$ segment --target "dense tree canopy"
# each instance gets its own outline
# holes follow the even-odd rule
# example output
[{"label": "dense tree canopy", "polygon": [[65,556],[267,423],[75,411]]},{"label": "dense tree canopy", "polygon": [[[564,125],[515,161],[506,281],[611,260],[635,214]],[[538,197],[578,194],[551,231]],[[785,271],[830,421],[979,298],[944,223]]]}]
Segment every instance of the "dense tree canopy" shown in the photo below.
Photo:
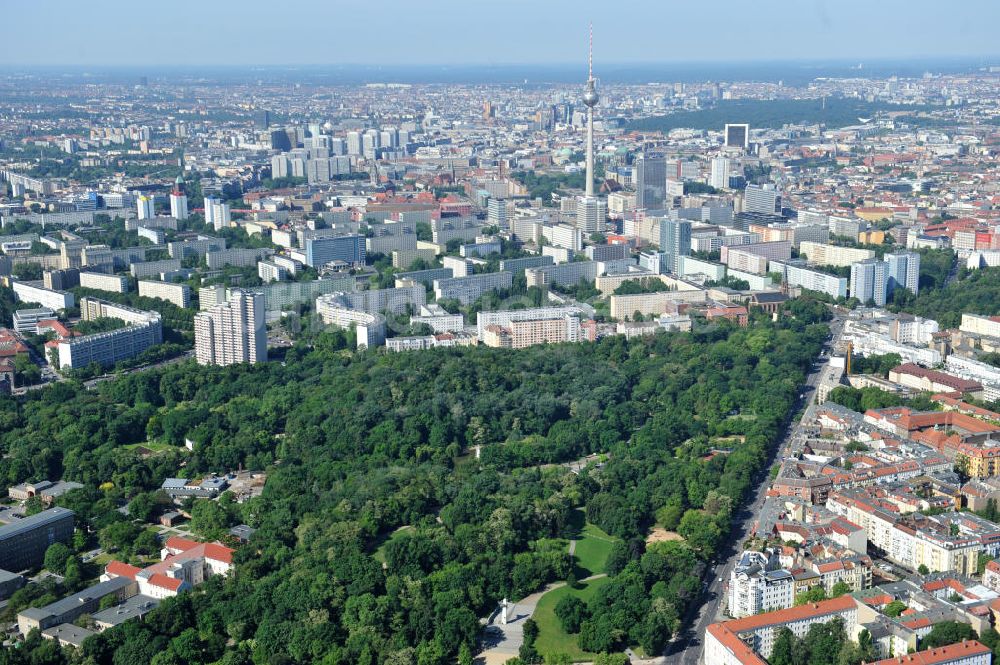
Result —
[{"label": "dense tree canopy", "polygon": [[[593,343],[542,346],[521,350],[458,348],[403,354],[348,351],[340,338],[292,347],[282,363],[207,369],[189,362],[120,377],[89,391],[69,380],[20,398],[0,398],[0,482],[63,477],[86,486],[61,498],[108,548],[134,558],[149,548],[137,526],[116,509],[127,502],[144,516],[154,515],[162,498],[153,494],[165,477],[248,468],[269,471],[264,494],[245,503],[194,503],[191,526],[208,537],[242,521],[258,529],[249,545],[238,550],[236,575],[211,581],[164,604],[141,623],[131,622],[87,640],[83,653],[92,663],[402,663],[442,665],[475,648],[479,622],[504,597],[519,598],[572,571],[565,539],[575,535],[581,511],[600,528],[623,539],[608,565],[612,577],[585,608],[571,608],[581,647],[599,654],[637,643],[652,654],[661,649],[700,590],[700,571],[729,529],[731,509],[765,465],[769,449],[786,423],[799,386],[827,333],[823,305],[798,301],[778,323],[762,317],[746,330],[724,323],[693,333],[665,333],[630,341],[615,336]],[[687,541],[644,546],[644,537],[658,514],[670,517]],[[574,473],[562,464],[596,451],[610,455],[606,465]],[[9,663],[32,662],[48,645],[5,653]],[[727,454],[713,454],[716,438],[732,436]],[[155,447],[156,454],[139,454],[137,443]],[[185,438],[195,441],[193,453],[182,448]]]}]

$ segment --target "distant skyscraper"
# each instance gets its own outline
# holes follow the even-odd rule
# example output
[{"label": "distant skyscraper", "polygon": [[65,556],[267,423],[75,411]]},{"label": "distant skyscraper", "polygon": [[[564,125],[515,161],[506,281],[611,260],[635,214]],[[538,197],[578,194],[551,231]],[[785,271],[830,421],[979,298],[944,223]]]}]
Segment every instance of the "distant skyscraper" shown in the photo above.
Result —
[{"label": "distant skyscraper", "polygon": [[282,178],[290,176],[290,161],[285,154],[273,156],[271,160],[271,172],[272,178]]},{"label": "distant skyscraper", "polygon": [[666,158],[661,155],[651,155],[641,154],[635,162],[636,174],[635,186],[636,190],[636,208],[646,210],[659,210],[665,208],[666,192]]},{"label": "distant skyscraper", "polygon": [[675,274],[678,266],[678,257],[690,255],[692,223],[687,220],[662,219],[660,229],[660,250],[663,255],[661,263],[661,269]]},{"label": "distant skyscraper", "polygon": [[154,203],[154,199],[152,196],[140,195],[137,200],[137,209],[138,219],[150,219],[155,217]]},{"label": "distant skyscraper", "polygon": [[745,150],[749,147],[749,124],[726,124],[724,133],[725,137],[724,146],[738,148]]},{"label": "distant skyscraper", "polygon": [[265,300],[262,292],[235,290],[228,302],[216,305],[195,315],[194,319],[196,360],[201,365],[228,365],[240,363],[254,363],[267,361],[267,335],[265,321]]},{"label": "distant skyscraper", "polygon": [[270,114],[268,110],[258,110],[254,116],[254,123],[257,129],[265,130],[270,127]]},{"label": "distant skyscraper", "polygon": [[503,199],[491,197],[488,201],[487,206],[487,220],[489,225],[495,225],[503,229],[508,228],[507,209],[507,201]]},{"label": "distant skyscraper", "polygon": [[586,196],[578,199],[577,204],[576,216],[577,228],[581,231],[586,234],[600,233],[604,231],[607,214],[607,204],[604,200],[591,196]]},{"label": "distant skyscraper", "polygon": [[711,171],[709,184],[716,189],[725,189],[729,187],[729,181],[732,174],[732,160],[725,157],[716,157],[711,160]]},{"label": "distant skyscraper", "polygon": [[773,185],[767,184],[765,185],[747,185],[745,192],[744,211],[749,212],[774,215],[781,213],[781,196],[775,189]]},{"label": "distant skyscraper", "polygon": [[174,190],[170,196],[170,202],[171,216],[178,220],[185,220],[188,216],[188,207],[186,195],[180,191]]},{"label": "distant skyscraper", "polygon": [[348,133],[346,138],[347,150],[348,155],[362,155],[362,140],[360,132],[353,131]]}]

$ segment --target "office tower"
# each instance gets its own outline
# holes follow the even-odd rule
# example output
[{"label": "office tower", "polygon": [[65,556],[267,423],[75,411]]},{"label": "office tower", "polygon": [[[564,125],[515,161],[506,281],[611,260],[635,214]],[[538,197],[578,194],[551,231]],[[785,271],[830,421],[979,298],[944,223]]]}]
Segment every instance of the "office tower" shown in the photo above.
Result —
[{"label": "office tower", "polygon": [[489,225],[495,225],[502,229],[508,228],[507,209],[507,203],[505,199],[491,197],[487,204],[487,211],[488,215],[487,220]]},{"label": "office tower", "polygon": [[340,261],[352,265],[361,265],[365,263],[366,251],[365,237],[358,235],[345,235],[308,238],[305,243],[306,264],[313,267],[320,267],[332,261]]},{"label": "office tower", "polygon": [[666,192],[666,158],[661,155],[650,155],[642,154],[637,158],[635,167],[636,171],[635,183],[636,191],[636,209],[645,210],[659,210],[665,208]]},{"label": "office tower", "polygon": [[730,178],[732,174],[733,161],[725,157],[716,157],[711,160],[711,169],[709,185],[717,189],[728,189]]},{"label": "office tower", "polygon": [[292,149],[292,141],[287,132],[279,129],[270,132],[270,148],[285,151]]},{"label": "office tower", "polygon": [[382,147],[393,148],[397,146],[397,136],[394,128],[387,128],[380,131],[380,140]]},{"label": "office tower", "polygon": [[691,235],[692,223],[687,220],[663,219],[660,223],[660,250],[663,255],[661,266],[665,271],[673,273],[677,271],[678,256],[689,256],[691,245]]},{"label": "office tower", "polygon": [[746,150],[749,145],[749,124],[726,124],[724,134],[725,139],[723,144],[727,147],[732,147]]},{"label": "office tower", "polygon": [[766,214],[771,215],[780,214],[781,210],[781,196],[770,183],[763,185],[748,185],[745,190],[744,212]]},{"label": "office tower", "polygon": [[850,287],[851,296],[864,303],[872,302],[880,306],[886,304],[888,275],[887,271],[888,263],[872,258],[852,264],[851,268]]},{"label": "office tower", "polygon": [[336,138],[330,137],[330,149],[331,155],[342,156],[347,154],[347,149],[345,140],[341,138]]},{"label": "office tower", "polygon": [[258,110],[254,115],[254,124],[257,129],[265,130],[269,128],[270,124],[270,115],[268,110]]},{"label": "office tower", "polygon": [[188,216],[188,207],[186,195],[179,191],[174,190],[170,196],[170,204],[171,216],[178,220],[185,220]]},{"label": "office tower", "polygon": [[350,155],[362,155],[362,140],[360,132],[353,131],[348,133],[346,138],[347,154]]},{"label": "office tower", "polygon": [[228,365],[247,362],[254,363],[267,361],[267,336],[265,322],[265,306],[264,293],[257,291],[234,290],[227,302],[215,305],[205,311],[197,313],[194,318],[196,360],[201,365]]},{"label": "office tower", "polygon": [[603,200],[593,197],[582,197],[577,201],[576,220],[576,225],[579,230],[586,234],[600,233],[604,231],[605,223],[607,216],[607,203]]},{"label": "office tower", "polygon": [[150,219],[155,217],[154,204],[154,199],[152,196],[140,195],[137,201],[137,205],[138,219]]}]

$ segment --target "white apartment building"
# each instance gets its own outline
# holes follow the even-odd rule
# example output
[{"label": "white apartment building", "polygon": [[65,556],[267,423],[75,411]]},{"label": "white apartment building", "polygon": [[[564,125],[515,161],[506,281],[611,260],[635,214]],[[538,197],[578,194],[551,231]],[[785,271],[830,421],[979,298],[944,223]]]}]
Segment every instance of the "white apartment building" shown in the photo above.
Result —
[{"label": "white apartment building", "polygon": [[288,274],[285,268],[273,262],[267,261],[261,261],[257,263],[258,275],[263,282],[281,281],[285,280]]},{"label": "white apartment building", "polygon": [[177,220],[183,220],[187,219],[189,215],[188,208],[188,203],[186,195],[177,191],[175,191],[170,194],[170,203],[171,217]]},{"label": "white apartment building", "polygon": [[117,293],[127,293],[129,286],[129,281],[127,277],[123,276],[92,272],[79,272],[80,287]]},{"label": "white apartment building", "polygon": [[130,270],[132,277],[139,279],[146,277],[161,275],[162,273],[176,271],[181,269],[181,261],[178,259],[167,259],[165,260],[131,263]]},{"label": "white apartment building", "polygon": [[127,325],[116,330],[60,340],[56,347],[59,368],[79,368],[95,362],[103,367],[109,367],[120,361],[134,357],[150,347],[162,343],[162,327],[160,314],[154,311],[144,311],[88,297],[81,299],[80,307],[83,319],[114,318],[124,321]]},{"label": "white apartment building", "polygon": [[31,282],[13,281],[10,286],[19,302],[35,303],[56,311],[73,307],[76,303],[73,293],[48,289],[41,286],[41,282]]},{"label": "white apartment building", "polygon": [[583,230],[577,227],[570,226],[565,224],[557,224],[553,225],[545,224],[541,224],[541,236],[552,245],[574,251],[581,251],[583,244]]},{"label": "white apartment building", "polygon": [[976,381],[983,385],[983,400],[988,401],[994,401],[1000,398],[1000,369],[980,361],[949,354],[945,361],[945,370],[949,373],[964,379]]},{"label": "white apartment building", "polygon": [[799,252],[811,264],[845,267],[857,262],[875,258],[876,254],[873,250],[847,247],[808,241],[804,241],[799,244]]},{"label": "white apartment building", "polygon": [[768,272],[773,273],[781,273],[783,281],[793,286],[799,286],[803,288],[827,294],[834,298],[847,297],[848,279],[823,273],[793,264],[779,261],[769,261]]},{"label": "white apartment building", "polygon": [[753,615],[765,611],[771,611],[793,607],[795,582],[791,573],[785,570],[765,571],[742,571],[738,572],[734,569],[730,577],[729,602],[729,614],[735,618]]},{"label": "white apartment building", "polygon": [[1000,338],[1000,317],[992,316],[984,316],[973,314],[963,314],[961,319],[960,330],[966,333],[990,337]]},{"label": "white apartment building", "polygon": [[246,362],[254,363],[267,361],[267,338],[265,322],[265,307],[264,294],[257,291],[234,290],[228,293],[228,301],[196,314],[194,318],[196,360],[201,365],[227,365]]},{"label": "white apartment building", "polygon": [[324,323],[343,328],[354,328],[357,338],[356,345],[358,349],[375,347],[385,343],[385,318],[380,314],[367,312],[351,308],[339,303],[337,299],[326,296],[322,296],[316,300],[316,311]]},{"label": "white apartment building", "polygon": [[425,324],[431,327],[435,333],[459,333],[464,331],[464,318],[462,314],[450,314],[436,303],[422,305],[420,308],[420,313],[411,317],[410,321],[412,325]]},{"label": "white apartment building", "polygon": [[226,249],[218,251],[210,251],[205,254],[206,263],[210,269],[220,269],[226,266],[245,267],[249,267],[255,265],[258,261],[263,260],[269,257],[273,254],[273,250],[264,248],[259,249],[247,248],[237,248],[233,249]]},{"label": "white apartment building", "polygon": [[140,296],[154,298],[158,298],[172,303],[180,307],[185,308],[190,306],[191,296],[191,288],[185,284],[179,284],[148,280],[140,280],[138,283],[138,292]]},{"label": "white apartment building", "polygon": [[485,293],[500,289],[509,289],[512,284],[513,273],[503,271],[495,273],[487,273],[465,277],[459,277],[444,279],[435,279],[433,283],[435,294],[435,299],[439,301],[443,299],[457,299],[462,305],[467,305],[473,302]]}]

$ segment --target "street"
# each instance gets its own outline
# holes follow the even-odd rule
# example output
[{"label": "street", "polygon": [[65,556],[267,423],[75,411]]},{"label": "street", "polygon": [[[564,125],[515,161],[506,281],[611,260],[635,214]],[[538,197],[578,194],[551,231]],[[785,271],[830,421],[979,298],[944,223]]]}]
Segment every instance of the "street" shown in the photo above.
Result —
[{"label": "street", "polygon": [[[788,429],[778,445],[773,448],[768,462],[756,480],[757,484],[752,494],[752,500],[736,513],[729,543],[717,554],[716,564],[709,566],[703,576],[703,603],[692,605],[686,618],[687,629],[675,637],[668,646],[666,652],[668,662],[683,665],[695,665],[701,662],[703,638],[709,625],[724,618],[720,614],[730,573],[741,553],[742,544],[751,533],[770,486],[769,472],[772,465],[790,453],[790,446],[801,425],[801,421],[790,422]],[[843,329],[843,320],[835,315],[835,319],[830,322],[831,337],[825,344],[823,350],[825,354],[807,377],[805,386],[795,406],[795,414],[811,402],[820,377],[833,348]]]}]

